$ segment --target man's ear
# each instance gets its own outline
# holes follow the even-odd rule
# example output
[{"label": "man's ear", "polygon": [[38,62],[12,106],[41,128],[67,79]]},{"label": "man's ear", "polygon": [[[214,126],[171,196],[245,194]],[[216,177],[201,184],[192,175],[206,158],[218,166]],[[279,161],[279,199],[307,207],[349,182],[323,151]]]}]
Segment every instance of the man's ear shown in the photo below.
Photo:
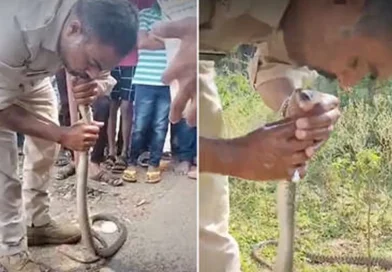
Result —
[{"label": "man's ear", "polygon": [[68,24],[67,28],[67,32],[66,33],[68,36],[77,34],[81,34],[82,33],[82,29],[81,22],[78,20],[73,20]]}]

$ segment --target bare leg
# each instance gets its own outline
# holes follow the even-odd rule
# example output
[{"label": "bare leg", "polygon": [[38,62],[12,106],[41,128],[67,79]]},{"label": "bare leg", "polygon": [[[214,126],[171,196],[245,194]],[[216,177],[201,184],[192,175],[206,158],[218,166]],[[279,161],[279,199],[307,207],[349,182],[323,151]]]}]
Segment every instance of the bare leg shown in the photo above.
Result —
[{"label": "bare leg", "polygon": [[108,122],[108,131],[107,129],[108,137],[108,146],[109,156],[111,156],[115,157],[116,155],[116,140],[115,142],[116,133],[117,117],[117,113],[119,106],[119,101],[111,100],[110,105],[110,110]]},{"label": "bare leg", "polygon": [[92,177],[98,175],[101,170],[100,165],[101,164],[97,163],[90,161],[89,164],[89,177]]},{"label": "bare leg", "polygon": [[121,105],[121,109],[122,127],[122,131],[123,143],[121,155],[122,157],[126,157],[127,155],[127,151],[129,146],[130,138],[130,133],[132,128],[133,110],[133,103],[130,101],[122,100]]}]

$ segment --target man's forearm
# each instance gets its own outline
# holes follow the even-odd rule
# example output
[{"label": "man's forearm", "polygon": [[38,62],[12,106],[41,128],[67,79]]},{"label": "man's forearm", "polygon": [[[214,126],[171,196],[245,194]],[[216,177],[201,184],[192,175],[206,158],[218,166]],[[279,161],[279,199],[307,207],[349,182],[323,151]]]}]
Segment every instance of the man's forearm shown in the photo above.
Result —
[{"label": "man's forearm", "polygon": [[281,107],[283,102],[292,94],[295,88],[288,79],[280,78],[281,79],[276,79],[268,81],[258,87],[257,91],[261,96],[265,104],[270,108],[275,111],[279,111]]},{"label": "man's forearm", "polygon": [[16,132],[27,135],[39,138],[58,143],[60,142],[63,136],[64,132],[64,128],[62,128],[53,123],[45,121],[41,121],[29,112],[22,108],[15,105],[13,105],[1,111],[0,112],[0,124],[4,127]]},{"label": "man's forearm", "polygon": [[200,172],[205,172],[218,174],[225,175],[238,176],[240,169],[240,164],[238,160],[239,150],[234,143],[235,140],[211,139],[200,137],[200,153],[199,166]]}]

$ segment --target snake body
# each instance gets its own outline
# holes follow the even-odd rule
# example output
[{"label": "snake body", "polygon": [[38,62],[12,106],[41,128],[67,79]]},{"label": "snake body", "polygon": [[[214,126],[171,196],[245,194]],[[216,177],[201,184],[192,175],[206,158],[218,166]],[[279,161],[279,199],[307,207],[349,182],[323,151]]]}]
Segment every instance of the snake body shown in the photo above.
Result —
[{"label": "snake body", "polygon": [[[124,244],[127,238],[127,228],[122,222],[112,215],[106,214],[96,214],[91,217],[92,224],[97,221],[103,220],[112,222],[117,225],[119,232],[119,236],[111,246],[107,246],[102,237],[91,229],[87,201],[87,191],[88,169],[89,156],[88,151],[84,152],[81,152],[79,158],[77,176],[77,186],[76,190],[77,202],[77,207],[78,221],[80,226],[83,245],[92,253],[95,253],[98,257],[107,258],[113,256]],[[79,106],[79,110],[85,123],[90,123],[93,121],[91,108],[86,106]],[[101,246],[100,247],[94,243],[94,238],[100,242]]]},{"label": "snake body", "polygon": [[[254,246],[251,255],[254,260],[271,271],[278,272],[293,272],[295,229],[295,221],[296,189],[297,183],[288,181],[280,181],[277,186],[277,210],[279,229],[279,240],[272,240],[260,242]],[[305,253],[308,262],[315,264],[345,264],[372,267],[379,267],[386,270],[392,269],[392,259],[372,257],[359,256],[326,255],[320,254]],[[307,100],[318,100],[317,95],[312,95],[313,93],[303,90],[297,89],[294,94],[294,99],[291,99],[292,103],[289,107],[289,111],[295,116],[304,115],[300,111],[299,102]],[[270,245],[278,246],[276,263],[274,267],[259,257],[257,252]],[[314,110],[317,112],[317,106]]]}]

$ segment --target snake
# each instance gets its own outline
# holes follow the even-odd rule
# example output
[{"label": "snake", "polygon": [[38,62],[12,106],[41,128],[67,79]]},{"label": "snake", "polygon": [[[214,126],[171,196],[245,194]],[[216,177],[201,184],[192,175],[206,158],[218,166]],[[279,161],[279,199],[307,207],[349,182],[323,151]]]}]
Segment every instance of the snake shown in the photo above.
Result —
[{"label": "snake", "polygon": [[[269,240],[260,242],[253,246],[251,256],[256,262],[270,271],[279,272],[292,272],[294,268],[294,260],[295,224],[296,191],[297,183],[290,181],[280,181],[277,186],[277,212],[279,231],[279,236],[278,240]],[[392,269],[392,259],[375,257],[360,256],[327,255],[319,254],[315,254],[306,252],[305,256],[308,262],[312,264],[344,264],[360,266],[377,267],[387,270]],[[313,101],[316,105],[312,111],[307,114],[316,114],[322,110],[317,105],[319,97],[317,92],[313,92],[309,90],[297,89],[293,92],[293,96],[288,107],[289,116],[298,117],[307,115],[301,111],[300,102]],[[277,257],[275,262],[275,266],[273,266],[258,256],[257,252],[268,246],[277,246]]]},{"label": "snake", "polygon": [[[88,162],[89,164],[89,151],[80,152],[77,170],[76,183],[76,194],[77,210],[78,222],[80,226],[82,243],[84,246],[90,253],[102,258],[109,258],[116,254],[126,241],[128,233],[126,227],[119,219],[112,215],[103,213],[92,215],[94,216],[89,217],[87,198]],[[104,238],[91,228],[91,224],[101,220],[113,222],[117,226],[119,234],[116,240],[109,247]],[[93,121],[92,110],[90,106],[79,105],[78,108],[84,123],[88,124]],[[70,258],[80,262],[80,260],[75,258],[69,254],[65,254]],[[94,243],[94,239],[100,243]]]}]

